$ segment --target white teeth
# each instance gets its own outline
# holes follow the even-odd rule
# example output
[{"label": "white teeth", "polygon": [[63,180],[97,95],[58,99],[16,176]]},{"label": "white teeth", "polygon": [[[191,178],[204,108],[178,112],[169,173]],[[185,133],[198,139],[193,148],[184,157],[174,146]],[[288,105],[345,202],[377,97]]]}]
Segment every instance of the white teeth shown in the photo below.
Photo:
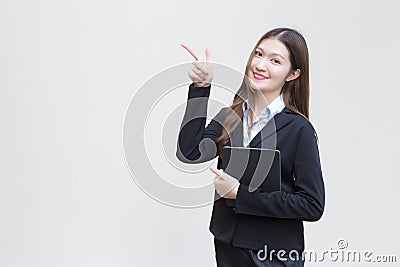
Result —
[{"label": "white teeth", "polygon": [[266,79],[267,77],[257,74],[254,75],[258,78],[261,78]]}]

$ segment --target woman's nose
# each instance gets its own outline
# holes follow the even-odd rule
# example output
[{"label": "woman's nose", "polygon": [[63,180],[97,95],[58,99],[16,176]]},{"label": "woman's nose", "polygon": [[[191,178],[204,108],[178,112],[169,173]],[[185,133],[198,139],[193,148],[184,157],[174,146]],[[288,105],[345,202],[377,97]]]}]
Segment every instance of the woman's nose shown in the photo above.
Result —
[{"label": "woman's nose", "polygon": [[260,70],[265,70],[267,69],[265,61],[266,59],[263,58],[259,60],[256,65],[256,68]]}]

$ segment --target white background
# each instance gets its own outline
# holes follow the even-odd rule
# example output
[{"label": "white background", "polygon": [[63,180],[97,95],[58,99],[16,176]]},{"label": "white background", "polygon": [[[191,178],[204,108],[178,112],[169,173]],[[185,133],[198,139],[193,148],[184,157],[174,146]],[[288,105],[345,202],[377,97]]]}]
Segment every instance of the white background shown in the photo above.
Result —
[{"label": "white background", "polygon": [[[263,33],[275,27],[288,26],[299,30],[307,38],[311,59],[311,120],[319,133],[321,158],[326,187],[326,209],[323,217],[318,223],[306,223],[306,249],[320,251],[337,247],[337,241],[342,238],[348,241],[350,249],[363,251],[367,249],[381,255],[396,255],[400,262],[398,196],[399,184],[398,164],[399,136],[398,118],[400,43],[399,1],[210,1],[144,1],[139,4],[134,1],[15,1],[1,0],[0,5],[0,266],[214,266],[212,237],[208,230],[211,206],[195,209],[177,209],[163,205],[144,194],[134,182],[124,162],[122,135],[125,112],[134,94],[146,80],[167,67],[191,61],[190,56],[178,45],[183,41],[202,53],[209,46],[216,61],[242,71],[253,45]],[[327,263],[322,265],[352,265],[348,263]]]}]

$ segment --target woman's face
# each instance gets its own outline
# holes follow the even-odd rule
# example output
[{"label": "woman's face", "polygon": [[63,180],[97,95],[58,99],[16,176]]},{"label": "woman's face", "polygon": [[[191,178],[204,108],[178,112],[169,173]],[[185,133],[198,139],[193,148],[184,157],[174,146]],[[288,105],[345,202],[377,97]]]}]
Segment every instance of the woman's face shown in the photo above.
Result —
[{"label": "woman's face", "polygon": [[256,91],[260,91],[264,94],[276,93],[276,96],[280,94],[281,89],[286,81],[292,80],[298,77],[299,71],[295,72],[291,70],[291,65],[289,52],[285,45],[280,41],[274,38],[264,39],[257,47],[254,54],[251,59],[247,75],[250,81],[252,88]]}]

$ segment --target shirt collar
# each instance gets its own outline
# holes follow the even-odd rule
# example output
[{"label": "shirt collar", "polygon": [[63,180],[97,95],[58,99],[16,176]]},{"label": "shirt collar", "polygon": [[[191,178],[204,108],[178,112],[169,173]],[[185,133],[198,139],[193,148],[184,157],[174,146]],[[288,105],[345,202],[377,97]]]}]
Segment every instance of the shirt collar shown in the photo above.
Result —
[{"label": "shirt collar", "polygon": [[[285,105],[283,99],[283,95],[281,94],[273,100],[273,101],[265,108],[269,110],[270,114],[272,114],[274,115],[282,111],[285,107]],[[243,102],[242,106],[243,112],[247,110],[248,108],[248,99],[247,99]]]}]

